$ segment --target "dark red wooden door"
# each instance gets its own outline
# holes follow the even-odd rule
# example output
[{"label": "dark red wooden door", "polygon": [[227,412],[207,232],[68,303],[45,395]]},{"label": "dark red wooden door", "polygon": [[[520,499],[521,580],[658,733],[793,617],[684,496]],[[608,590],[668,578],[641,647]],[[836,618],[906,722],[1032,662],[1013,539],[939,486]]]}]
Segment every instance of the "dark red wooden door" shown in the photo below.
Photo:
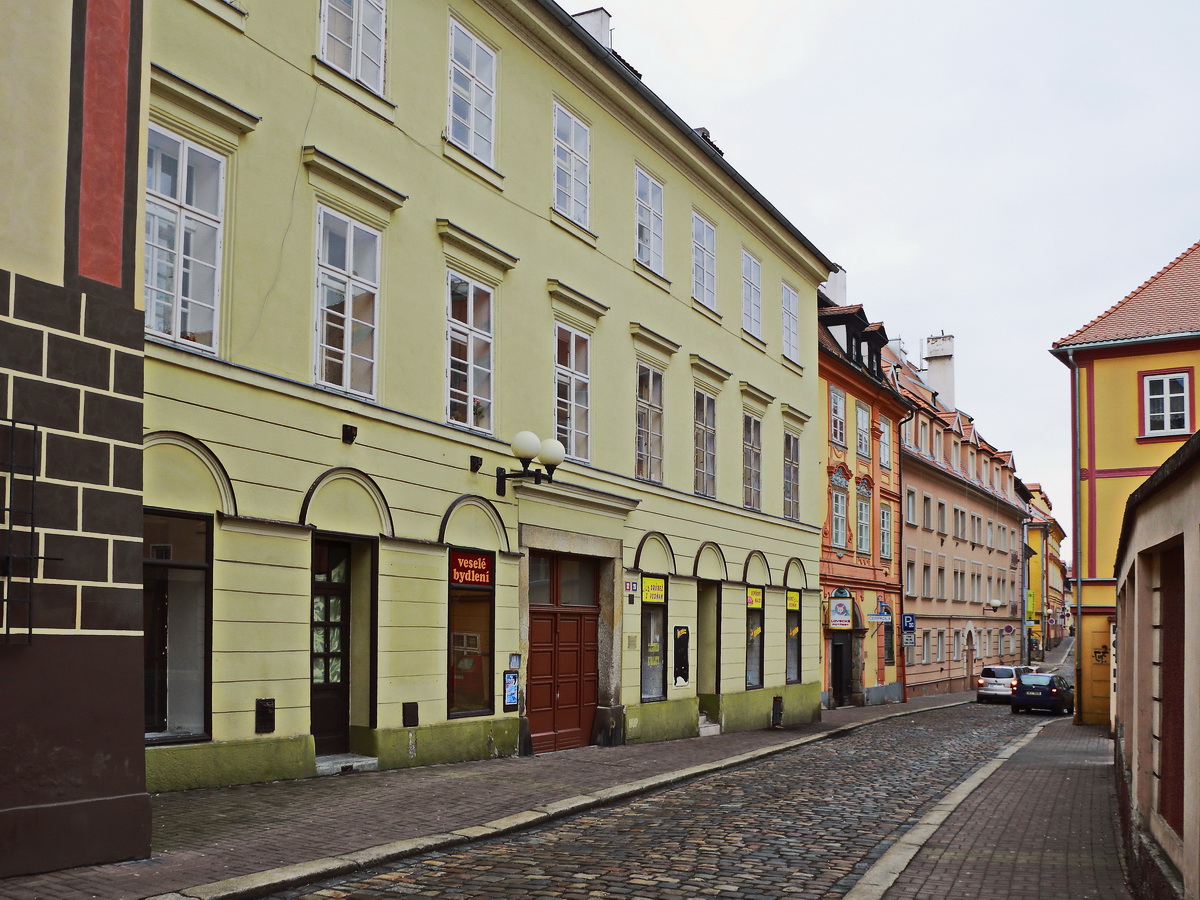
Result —
[{"label": "dark red wooden door", "polygon": [[598,609],[537,609],[530,613],[530,657],[527,680],[526,709],[535,753],[583,746],[589,744],[597,703],[598,677]]}]

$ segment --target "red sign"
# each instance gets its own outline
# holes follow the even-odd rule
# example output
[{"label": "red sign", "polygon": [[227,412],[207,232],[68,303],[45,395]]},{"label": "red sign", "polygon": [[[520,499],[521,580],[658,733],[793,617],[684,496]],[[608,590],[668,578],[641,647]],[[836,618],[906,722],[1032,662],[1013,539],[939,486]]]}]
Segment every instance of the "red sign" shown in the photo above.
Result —
[{"label": "red sign", "polygon": [[490,554],[482,553],[466,553],[451,551],[450,556],[450,581],[454,584],[477,586],[484,587],[491,586],[493,582],[493,558]]}]

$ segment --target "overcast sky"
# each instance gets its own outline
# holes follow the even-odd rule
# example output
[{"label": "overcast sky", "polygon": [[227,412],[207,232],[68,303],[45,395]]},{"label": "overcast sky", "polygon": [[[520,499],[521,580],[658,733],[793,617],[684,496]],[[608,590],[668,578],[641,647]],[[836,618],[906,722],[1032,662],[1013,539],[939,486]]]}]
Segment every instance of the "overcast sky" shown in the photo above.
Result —
[{"label": "overcast sky", "polygon": [[[999,448],[1014,451],[1020,477],[1046,487],[1061,525],[1071,532],[1071,477],[1068,370],[1047,352],[1052,342],[1086,324],[1200,239],[1200,49],[1200,1],[1179,0],[603,0],[613,17],[613,48],[642,73],[646,84],[691,125],[707,127],[729,161],[848,275],[848,302],[859,303],[916,357],[926,336],[944,331],[955,336],[957,406],[974,416],[982,435]],[[595,7],[595,2],[559,0],[571,14]]]}]

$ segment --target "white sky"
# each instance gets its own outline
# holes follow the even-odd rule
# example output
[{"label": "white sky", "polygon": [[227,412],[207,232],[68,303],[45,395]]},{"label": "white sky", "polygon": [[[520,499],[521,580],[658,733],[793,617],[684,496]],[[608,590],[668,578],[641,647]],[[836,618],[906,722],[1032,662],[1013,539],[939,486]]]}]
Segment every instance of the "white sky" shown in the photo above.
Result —
[{"label": "white sky", "polygon": [[[1000,449],[1014,451],[1020,477],[1045,486],[1062,527],[1071,532],[1069,372],[1047,348],[1115,303],[1200,238],[1200,46],[1200,2],[1190,0],[601,0],[613,17],[613,48],[643,74],[645,83],[691,125],[707,127],[729,161],[829,257],[848,271],[848,302],[859,303],[917,358],[924,337],[944,331],[955,336],[957,406],[974,416],[982,435]],[[558,0],[572,14],[596,7],[596,1]]]}]

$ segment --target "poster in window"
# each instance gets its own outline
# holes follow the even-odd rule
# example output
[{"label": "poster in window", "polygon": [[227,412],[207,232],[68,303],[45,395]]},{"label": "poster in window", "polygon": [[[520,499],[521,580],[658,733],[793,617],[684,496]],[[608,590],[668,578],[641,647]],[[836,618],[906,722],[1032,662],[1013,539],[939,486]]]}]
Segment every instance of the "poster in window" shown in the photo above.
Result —
[{"label": "poster in window", "polygon": [[746,604],[748,609],[763,609],[763,588],[757,587],[747,588],[746,599]]}]

